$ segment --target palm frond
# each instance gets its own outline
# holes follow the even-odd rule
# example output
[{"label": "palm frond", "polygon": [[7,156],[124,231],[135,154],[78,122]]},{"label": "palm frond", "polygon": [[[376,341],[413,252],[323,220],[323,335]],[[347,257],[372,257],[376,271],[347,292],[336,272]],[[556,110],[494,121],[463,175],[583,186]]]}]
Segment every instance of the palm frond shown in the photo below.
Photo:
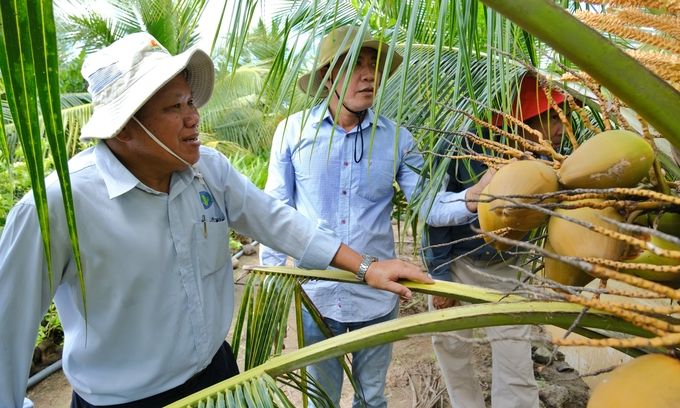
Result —
[{"label": "palm frond", "polygon": [[273,355],[280,355],[283,348],[283,340],[286,334],[286,324],[297,280],[294,276],[290,276],[285,279],[276,279],[266,275],[253,275],[254,279],[249,279],[242,301],[241,310],[247,314],[246,319],[249,323],[244,334],[240,325],[235,327],[232,343],[236,356],[241,337],[243,333],[247,346],[245,350],[245,368],[250,369],[265,362]]},{"label": "palm frond", "polygon": [[[9,167],[13,153],[10,149],[10,145],[8,140],[6,127],[5,124],[7,120],[5,115],[6,107],[6,103],[3,99],[0,105],[2,115],[0,117],[0,155],[3,162]],[[2,80],[2,76],[0,74],[0,95],[4,95],[4,84]],[[11,118],[11,113],[7,112],[9,115]]]},{"label": "palm frond", "polygon": [[[66,107],[61,111],[62,118],[65,134],[65,138],[68,156],[71,157],[83,148],[84,145],[79,141],[80,131],[84,125],[89,119],[92,113],[92,104],[88,102],[86,103],[76,104],[72,106]],[[70,102],[76,102],[83,99],[76,98]]]},{"label": "palm frond", "polygon": [[[198,407],[231,394],[242,392],[246,407],[256,407],[265,400],[256,403],[252,394],[249,399],[247,385],[259,381],[269,381],[295,371],[317,361],[337,357],[361,349],[401,340],[413,335],[508,324],[551,324],[567,328],[577,325],[576,331],[590,337],[601,338],[603,333],[591,329],[613,330],[638,336],[649,337],[650,333],[609,314],[591,311],[585,312],[581,306],[563,302],[527,302],[525,298],[466,285],[441,282],[430,285],[405,282],[411,289],[422,292],[450,296],[455,292],[457,297],[470,301],[483,303],[419,314],[401,318],[351,332],[287,353],[273,357],[265,362],[238,375],[174,403],[168,407]],[[300,278],[318,278],[357,283],[350,272],[334,271],[310,271],[281,267],[261,268],[268,273],[283,274]],[[271,297],[280,294],[279,287],[265,284],[259,291],[272,290]],[[261,323],[269,318],[259,318],[255,312],[254,304],[249,304],[249,313]],[[266,403],[274,406],[288,406],[270,396]],[[267,303],[283,307],[283,303],[268,301]],[[267,294],[258,294],[259,299],[268,299]],[[259,397],[266,393],[257,391]],[[246,290],[252,296],[252,288]],[[270,333],[272,328],[263,327]],[[279,380],[287,384],[289,380]],[[245,316],[241,312],[239,319]]]},{"label": "palm frond", "polygon": [[82,48],[89,52],[102,48],[130,33],[141,31],[146,31],[151,34],[173,54],[181,53],[199,41],[198,22],[205,7],[205,0],[108,0],[104,2],[83,2],[72,0],[58,0],[57,13],[60,23],[60,39],[78,49]]},{"label": "palm frond", "polygon": [[[0,9],[2,20],[2,30],[0,34],[0,48],[5,50],[0,58],[0,69],[5,80],[8,100],[25,159],[28,166],[40,226],[50,285],[50,290],[53,290],[53,275],[51,261],[49,217],[44,176],[43,152],[38,101],[43,118],[48,118],[44,123],[58,177],[61,185],[66,218],[81,287],[82,302],[86,305],[86,300],[73,203],[71,193],[66,151],[63,135],[63,127],[61,122],[58,71],[51,68],[57,66],[55,25],[52,13],[52,1],[45,0],[28,9],[25,3],[14,9],[15,4],[1,4]],[[13,62],[11,71],[9,66],[10,58]]]}]

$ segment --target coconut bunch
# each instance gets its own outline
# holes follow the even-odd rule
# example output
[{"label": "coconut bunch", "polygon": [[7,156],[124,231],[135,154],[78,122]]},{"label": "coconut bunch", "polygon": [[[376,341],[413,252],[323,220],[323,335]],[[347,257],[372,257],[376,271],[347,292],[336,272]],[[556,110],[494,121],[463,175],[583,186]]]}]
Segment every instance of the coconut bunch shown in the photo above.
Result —
[{"label": "coconut bunch", "polygon": [[[655,155],[651,145],[641,136],[627,130],[612,130],[599,133],[589,139],[567,156],[557,169],[539,160],[525,160],[512,162],[500,168],[482,194],[487,200],[477,206],[481,230],[517,240],[522,238],[530,231],[547,226],[546,249],[560,256],[578,258],[614,267],[621,272],[633,274],[649,280],[675,285],[680,282],[680,215],[667,210],[675,208],[677,199],[673,196],[635,188],[651,174]],[[544,276],[564,284],[582,285],[593,279],[578,269],[554,259],[544,261]],[[511,245],[493,239],[491,235],[487,235],[487,240],[498,249],[508,249]]]},{"label": "coconut bunch", "polygon": [[[669,355],[668,350],[680,346],[680,325],[670,316],[680,316],[680,198],[677,193],[677,187],[661,167],[652,137],[643,120],[641,129],[635,130],[622,115],[620,102],[612,96],[605,97],[597,84],[588,85],[595,100],[587,107],[568,96],[569,118],[580,119],[580,127],[576,133],[561,106],[551,105],[558,113],[565,130],[562,146],[569,144],[564,151],[558,151],[538,134],[531,138],[525,136],[532,133],[517,118],[497,112],[509,126],[501,128],[469,116],[474,121],[500,137],[489,141],[466,133],[469,139],[483,148],[487,155],[481,156],[472,152],[451,158],[478,160],[498,170],[481,195],[478,205],[479,222],[485,241],[501,250],[516,248],[514,253],[525,254],[526,264],[512,265],[533,278],[517,285],[532,299],[564,301],[580,305],[586,310],[603,311],[632,323],[648,333],[645,337],[619,337],[611,332],[598,339],[570,336],[571,328],[564,337],[550,339],[555,346],[613,347],[651,351],[655,354],[636,359],[612,372],[604,384],[610,384],[594,392],[589,407],[680,407],[678,373],[680,362]],[[543,87],[549,89],[549,82],[534,72]],[[598,105],[600,110],[592,113],[585,110]],[[643,388],[632,386],[644,382]]]},{"label": "coconut bunch", "polygon": [[[472,152],[449,157],[453,159],[477,160],[498,171],[482,193],[478,208],[479,222],[485,241],[499,250],[508,250],[529,236],[545,237],[543,251],[552,256],[542,256],[544,276],[562,285],[581,286],[601,275],[584,272],[584,263],[568,264],[559,258],[572,258],[615,271],[674,286],[680,286],[680,226],[670,220],[680,219],[680,201],[676,196],[677,185],[670,184],[656,157],[652,136],[642,120],[641,136],[621,114],[621,103],[614,96],[605,96],[597,84],[590,85],[594,103],[587,104],[566,93],[564,103],[558,104],[552,101],[552,83],[532,67],[526,66],[532,75],[536,77],[552,109],[557,112],[564,130],[563,145],[568,156],[556,150],[551,142],[517,118],[499,111],[492,111],[506,126],[500,128],[498,120],[488,122],[461,111],[457,111],[497,137],[491,140],[469,133],[463,135],[484,149],[485,155]],[[579,119],[580,127],[578,137],[569,118]],[[593,120],[593,115],[599,115],[599,120]],[[593,112],[593,105],[601,108]]]},{"label": "coconut bunch", "polygon": [[[677,220],[680,215],[667,211],[677,205],[673,196],[660,193],[654,202],[646,196],[653,191],[635,188],[645,182],[649,187],[654,176],[655,152],[648,140],[634,132],[620,129],[599,132],[574,149],[570,155],[562,156],[540,140],[533,142],[506,132],[507,140],[515,143],[516,148],[490,141],[479,141],[485,147],[503,154],[487,160],[486,165],[500,168],[482,194],[483,198],[478,207],[479,222],[486,241],[499,250],[507,250],[513,246],[513,241],[521,240],[530,232],[547,226],[546,248],[551,252],[563,257],[575,257],[614,266],[621,271],[656,281],[675,283],[680,280],[680,241],[675,237],[680,236],[680,226],[677,231],[663,225],[680,225],[665,220]],[[582,285],[593,279],[580,270],[553,259],[547,259],[544,270],[545,276],[563,284]],[[630,217],[638,214],[637,228],[627,227],[635,219]],[[495,235],[511,239],[510,243],[497,240]],[[492,131],[503,134],[504,130],[488,125]],[[653,221],[665,209],[662,222]],[[544,159],[548,153],[552,156],[552,161]]]},{"label": "coconut bunch", "polygon": [[[651,174],[655,155],[650,143],[641,136],[627,130],[611,130],[597,134],[585,142],[564,160],[557,174],[560,185],[566,190],[589,190],[593,192],[588,195],[572,194],[556,206],[548,221],[546,242],[554,253],[563,256],[601,261],[605,260],[622,271],[644,277],[651,280],[668,282],[680,279],[680,273],[676,271],[662,272],[656,265],[680,265],[680,257],[671,258],[662,256],[664,250],[680,250],[678,239],[664,234],[678,234],[680,231],[660,230],[648,218],[660,213],[646,212],[646,218],[640,217],[641,228],[633,228],[626,225],[633,215],[642,213],[641,207],[662,208],[672,206],[662,202],[658,204],[643,201],[617,202],[616,197],[612,200],[609,192],[636,187]],[[552,261],[545,263],[545,275],[556,279],[558,275],[568,275],[561,263]],[[574,281],[586,281],[585,277],[572,271]],[[667,213],[665,219],[676,219],[679,214]],[[613,262],[632,263],[637,266],[625,267]],[[647,220],[646,225],[641,225],[643,220]]]}]

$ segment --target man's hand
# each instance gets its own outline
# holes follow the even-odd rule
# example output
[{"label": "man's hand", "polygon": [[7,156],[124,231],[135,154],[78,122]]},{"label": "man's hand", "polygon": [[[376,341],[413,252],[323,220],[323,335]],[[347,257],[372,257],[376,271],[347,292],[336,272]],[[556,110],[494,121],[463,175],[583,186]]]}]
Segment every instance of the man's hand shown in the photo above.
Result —
[{"label": "man's hand", "polygon": [[433,296],[432,299],[432,303],[434,308],[437,309],[442,309],[449,308],[455,306],[459,306],[460,302],[456,299],[440,296]]},{"label": "man's hand", "polygon": [[497,169],[489,168],[484,174],[480,180],[474,185],[466,190],[465,196],[466,204],[467,209],[471,212],[477,212],[478,202],[480,195],[483,190],[489,183],[496,172]]},{"label": "man's hand", "polygon": [[406,279],[417,282],[424,283],[433,283],[433,280],[426,274],[421,271],[420,268],[412,264],[396,259],[378,261],[371,263],[366,273],[365,278],[366,283],[372,287],[389,291],[397,294],[406,299],[411,299],[412,293],[410,290],[396,281],[400,279]]}]

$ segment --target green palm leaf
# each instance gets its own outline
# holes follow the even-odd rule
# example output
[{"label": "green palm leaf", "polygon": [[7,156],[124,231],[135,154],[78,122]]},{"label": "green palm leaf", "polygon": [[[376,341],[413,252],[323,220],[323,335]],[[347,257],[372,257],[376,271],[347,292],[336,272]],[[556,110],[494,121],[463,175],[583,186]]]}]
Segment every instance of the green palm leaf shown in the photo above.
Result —
[{"label": "green palm leaf", "polygon": [[[30,6],[23,2],[3,2],[0,6],[2,17],[2,32],[0,36],[0,45],[7,53],[0,53],[0,67],[6,82],[6,89],[9,105],[30,174],[48,270],[48,276],[51,291],[53,287],[53,275],[49,242],[49,213],[45,188],[42,146],[38,108],[39,99],[47,134],[59,179],[63,187],[62,192],[68,226],[82,291],[83,304],[86,304],[76,226],[68,172],[66,151],[59,108],[59,98],[57,64],[55,28],[52,12],[52,1],[33,1]],[[11,70],[9,60],[14,61]]]},{"label": "green palm leaf", "polygon": [[199,39],[197,28],[200,17],[205,7],[205,0],[108,0],[104,2],[91,1],[57,0],[57,15],[60,20],[61,36],[67,42],[82,46],[88,53],[106,46],[128,34],[145,30],[151,34],[173,54],[182,52],[196,44]]},{"label": "green palm leaf", "polygon": [[[59,89],[58,64],[55,27],[51,0],[43,0],[30,9],[29,19],[31,30],[31,41],[36,72],[37,88],[45,131],[49,143],[52,156],[60,183],[70,238],[79,279],[83,303],[86,307],[85,285],[81,257],[79,249],[76,220],[67,161],[69,157],[64,140]],[[84,315],[87,319],[87,311]]]},{"label": "green palm leaf", "polygon": [[[601,330],[605,330],[647,337],[652,334],[609,314],[593,311],[584,312],[583,306],[562,302],[529,302],[525,298],[467,285],[438,282],[432,285],[404,282],[414,291],[455,297],[477,304],[412,315],[372,326],[328,339],[292,352],[272,357],[265,362],[238,375],[174,403],[169,407],[196,407],[208,400],[218,398],[221,393],[229,394],[233,389],[241,393],[248,407],[258,407],[265,403],[263,399],[256,403],[253,389],[247,390],[254,382],[264,379],[268,381],[293,372],[317,361],[340,356],[364,348],[401,340],[413,335],[472,328],[512,324],[550,324],[567,328],[578,322],[576,331],[586,336],[598,338],[603,336]],[[311,271],[280,267],[260,268],[270,274],[284,274],[273,279],[280,280],[283,285],[288,284],[291,277],[300,277],[358,283],[351,273],[342,271]],[[273,295],[280,295],[281,286],[267,281],[259,290],[264,291],[271,290]],[[267,404],[278,406],[273,397],[277,393],[271,392]],[[265,398],[265,394],[257,390],[258,398]],[[269,298],[267,294],[260,294],[261,299]],[[291,307],[280,303],[280,307]],[[257,312],[252,315],[258,320]],[[311,386],[311,390],[318,386]]]}]

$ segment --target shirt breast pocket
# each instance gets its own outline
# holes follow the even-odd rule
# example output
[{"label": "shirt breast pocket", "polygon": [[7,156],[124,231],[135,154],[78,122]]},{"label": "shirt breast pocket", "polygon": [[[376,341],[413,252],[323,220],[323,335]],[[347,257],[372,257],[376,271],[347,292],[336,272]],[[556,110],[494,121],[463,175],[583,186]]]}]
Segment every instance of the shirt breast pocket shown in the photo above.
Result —
[{"label": "shirt breast pocket", "polygon": [[369,164],[368,160],[361,160],[360,184],[357,191],[360,196],[368,200],[373,201],[391,197],[393,193],[394,171],[394,161],[388,160],[372,159]]},{"label": "shirt breast pocket", "polygon": [[194,235],[197,245],[198,261],[202,277],[206,277],[224,268],[225,264],[230,260],[230,253],[227,220],[218,222],[199,222],[194,225]]}]

